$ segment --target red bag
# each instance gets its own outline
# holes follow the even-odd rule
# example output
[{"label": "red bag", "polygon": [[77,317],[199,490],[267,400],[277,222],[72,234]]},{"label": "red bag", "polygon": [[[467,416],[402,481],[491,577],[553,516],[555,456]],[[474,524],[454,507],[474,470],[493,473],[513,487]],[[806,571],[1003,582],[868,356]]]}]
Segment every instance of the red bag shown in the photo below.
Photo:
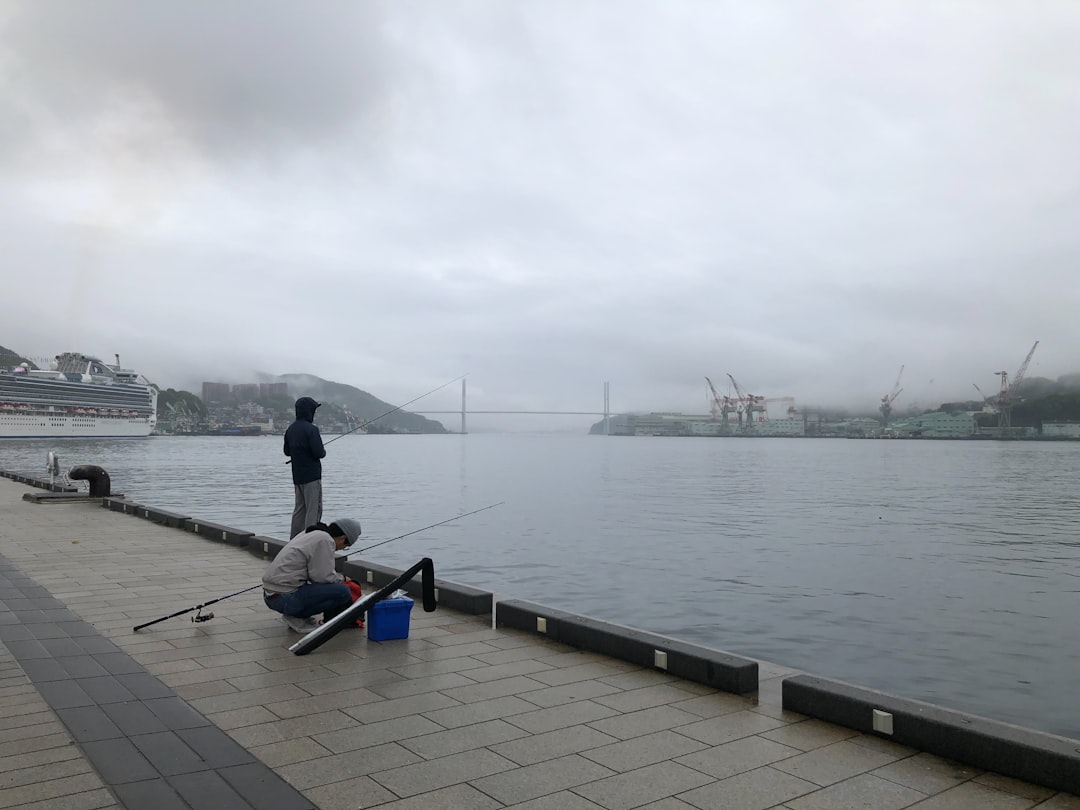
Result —
[{"label": "red bag", "polygon": [[[360,584],[352,580],[346,580],[345,583],[349,589],[352,597],[352,601],[354,602],[361,598],[362,594]],[[362,616],[356,620],[355,625],[359,628],[363,629],[365,625],[363,616]]]}]

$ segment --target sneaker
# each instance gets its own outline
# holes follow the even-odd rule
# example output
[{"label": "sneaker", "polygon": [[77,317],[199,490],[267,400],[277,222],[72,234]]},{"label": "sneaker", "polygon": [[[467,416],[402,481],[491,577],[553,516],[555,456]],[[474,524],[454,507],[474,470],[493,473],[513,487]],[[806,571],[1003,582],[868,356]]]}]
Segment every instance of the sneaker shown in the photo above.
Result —
[{"label": "sneaker", "polygon": [[322,623],[313,618],[305,618],[283,615],[282,619],[290,629],[296,632],[306,634]]}]

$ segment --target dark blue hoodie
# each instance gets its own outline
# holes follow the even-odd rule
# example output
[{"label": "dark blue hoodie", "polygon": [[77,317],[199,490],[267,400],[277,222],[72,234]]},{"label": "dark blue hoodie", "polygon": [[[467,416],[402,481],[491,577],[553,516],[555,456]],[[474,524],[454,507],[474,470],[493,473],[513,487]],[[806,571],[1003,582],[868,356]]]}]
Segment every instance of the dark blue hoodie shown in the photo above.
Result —
[{"label": "dark blue hoodie", "polygon": [[321,404],[309,397],[300,397],[295,404],[296,420],[289,426],[284,436],[284,453],[292,459],[292,477],[295,485],[302,485],[321,479],[321,460],[326,454],[319,429],[313,424],[315,412]]}]

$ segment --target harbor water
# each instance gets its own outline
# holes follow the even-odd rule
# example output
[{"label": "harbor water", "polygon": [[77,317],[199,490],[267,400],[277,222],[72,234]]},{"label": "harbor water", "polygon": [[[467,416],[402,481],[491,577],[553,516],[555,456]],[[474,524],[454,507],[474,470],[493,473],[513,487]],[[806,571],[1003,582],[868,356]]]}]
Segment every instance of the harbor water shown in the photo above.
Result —
[{"label": "harbor water", "polygon": [[[493,503],[501,506],[376,548],[363,557],[399,569],[430,555],[440,577],[729,651],[1050,732],[1080,739],[1080,508],[1075,493],[1080,474],[1080,443],[772,439],[644,438],[504,434],[500,435],[348,436],[329,445],[324,468],[325,518],[357,517],[365,530],[358,546],[370,545]],[[8,440],[0,443],[0,468],[44,475],[46,453],[55,450],[64,469],[80,464],[99,464],[110,473],[113,490],[143,503],[273,536],[286,536],[294,497],[280,437],[156,437],[142,440]]]}]

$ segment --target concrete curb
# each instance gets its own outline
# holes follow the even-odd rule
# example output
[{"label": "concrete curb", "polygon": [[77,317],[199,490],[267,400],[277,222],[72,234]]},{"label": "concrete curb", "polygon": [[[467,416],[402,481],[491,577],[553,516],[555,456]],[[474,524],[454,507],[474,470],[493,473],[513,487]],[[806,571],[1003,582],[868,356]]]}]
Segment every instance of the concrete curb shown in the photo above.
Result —
[{"label": "concrete curb", "polygon": [[[1057,736],[861,687],[843,682],[807,675],[798,675],[782,680],[782,702],[783,708],[886,739],[946,758],[1058,790],[1080,795],[1080,741]],[[875,729],[875,716],[881,730]]]},{"label": "concrete curb", "polygon": [[758,690],[758,662],[720,651],[687,643],[668,637],[566,612],[519,600],[504,600],[496,603],[496,626],[506,626],[541,634],[557,641],[651,668],[661,669],[684,679],[708,685],[723,691],[742,694]]},{"label": "concrete curb", "polygon": [[5,470],[0,470],[0,476],[10,479],[17,482],[54,492],[79,492],[78,488],[54,483],[54,482],[39,478]]}]

